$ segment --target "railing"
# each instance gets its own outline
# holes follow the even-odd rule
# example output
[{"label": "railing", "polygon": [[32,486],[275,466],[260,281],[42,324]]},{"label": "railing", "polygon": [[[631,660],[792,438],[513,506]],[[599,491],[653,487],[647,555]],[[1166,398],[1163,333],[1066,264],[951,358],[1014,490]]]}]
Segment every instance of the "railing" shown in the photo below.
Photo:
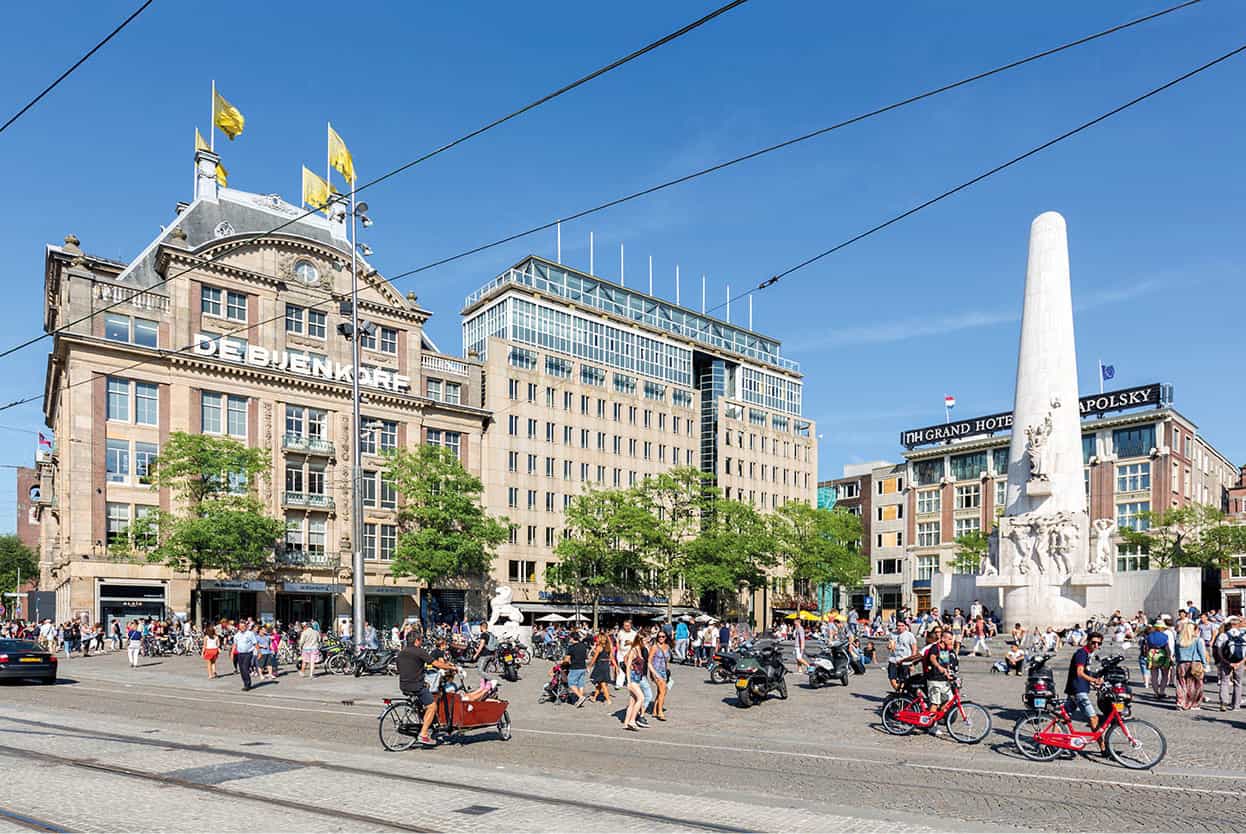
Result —
[{"label": "railing", "polygon": [[276,554],[276,563],[283,565],[308,566],[331,566],[339,563],[339,555],[335,553],[328,553],[321,551],[314,551],[283,549],[279,549]]},{"label": "railing", "polygon": [[334,455],[334,446],[332,442],[319,438],[287,433],[283,435],[282,445],[285,450],[297,451],[328,455]]},{"label": "railing", "polygon": [[288,491],[284,491],[282,500],[283,506],[292,507],[303,507],[311,509],[321,509],[332,510],[336,507],[333,498],[323,494]]},{"label": "railing", "polygon": [[170,300],[167,296],[144,290],[103,283],[98,283],[98,299],[106,301],[123,304],[127,303],[136,308],[144,310],[153,310],[167,312],[170,308]]},{"label": "railing", "polygon": [[464,377],[468,376],[467,363],[439,355],[431,355],[426,353],[421,355],[421,365],[423,369],[436,372],[458,375]]}]

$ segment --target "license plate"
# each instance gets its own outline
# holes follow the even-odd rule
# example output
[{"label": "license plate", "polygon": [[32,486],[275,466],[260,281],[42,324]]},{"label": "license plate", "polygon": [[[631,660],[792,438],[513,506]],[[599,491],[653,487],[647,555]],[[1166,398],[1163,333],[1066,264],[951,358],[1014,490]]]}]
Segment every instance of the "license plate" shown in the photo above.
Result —
[{"label": "license plate", "polygon": [[1034,698],[1034,703],[1035,707],[1042,707],[1046,705],[1047,699],[1045,698]]},{"label": "license plate", "polygon": [[737,679],[736,684],[737,688],[746,688],[750,685],[748,679]]},{"label": "license plate", "polygon": [[1123,710],[1124,706],[1124,701],[1114,701],[1114,707],[1118,710]]},{"label": "license plate", "polygon": [[39,663],[43,662],[42,658],[34,657],[28,657],[22,658],[20,660],[21,663]]},{"label": "license plate", "polygon": [[513,657],[509,655],[504,657],[504,661],[507,662],[513,662],[514,658]]}]

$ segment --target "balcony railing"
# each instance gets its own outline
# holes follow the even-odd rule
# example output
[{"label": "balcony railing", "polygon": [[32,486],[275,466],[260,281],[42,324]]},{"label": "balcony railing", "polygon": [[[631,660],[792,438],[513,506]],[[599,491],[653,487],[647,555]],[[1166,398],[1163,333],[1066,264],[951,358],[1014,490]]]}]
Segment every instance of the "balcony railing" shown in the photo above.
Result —
[{"label": "balcony railing", "polygon": [[328,553],[321,551],[311,551],[300,549],[278,548],[276,555],[276,562],[281,565],[308,566],[336,566],[340,561],[338,553]]},{"label": "balcony railing", "polygon": [[294,451],[332,456],[334,452],[334,446],[332,442],[320,438],[288,433],[283,435],[282,444],[283,448],[289,451]]},{"label": "balcony railing", "polygon": [[324,494],[289,491],[284,491],[282,500],[283,506],[313,509],[333,510],[336,506],[333,498]]},{"label": "balcony railing", "polygon": [[139,310],[168,312],[170,308],[170,301],[168,296],[162,295],[149,291],[103,283],[98,283],[98,299],[119,304],[127,304]]},{"label": "balcony railing", "polygon": [[437,355],[431,355],[426,353],[421,356],[421,364],[423,369],[435,372],[451,374],[467,377],[468,373],[466,363],[461,361]]}]

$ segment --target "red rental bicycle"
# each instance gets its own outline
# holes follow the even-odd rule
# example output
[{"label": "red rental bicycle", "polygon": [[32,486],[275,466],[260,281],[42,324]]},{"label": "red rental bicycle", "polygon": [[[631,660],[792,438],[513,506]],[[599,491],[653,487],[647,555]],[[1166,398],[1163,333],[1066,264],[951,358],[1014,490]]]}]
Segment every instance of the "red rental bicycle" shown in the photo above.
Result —
[{"label": "red rental bicycle", "polygon": [[1020,718],[1014,728],[1014,743],[1023,756],[1036,761],[1048,761],[1057,757],[1063,751],[1082,752],[1092,744],[1103,743],[1107,753],[1121,766],[1131,769],[1150,769],[1160,762],[1166,754],[1166,739],[1158,728],[1146,721],[1134,718],[1125,720],[1125,708],[1128,695],[1124,683],[1103,683],[1098,692],[1101,711],[1107,707],[1096,731],[1076,731],[1062,699],[1057,704],[1048,704],[1044,712],[1034,712]]},{"label": "red rental bicycle", "polygon": [[922,692],[918,691],[913,695],[898,695],[886,701],[882,709],[882,722],[885,730],[895,735],[908,735],[916,729],[930,730],[942,722],[952,738],[961,743],[976,744],[983,740],[991,730],[991,718],[986,709],[975,703],[961,699],[961,678],[955,675],[951,681],[952,696],[948,701],[937,707],[930,706]]}]

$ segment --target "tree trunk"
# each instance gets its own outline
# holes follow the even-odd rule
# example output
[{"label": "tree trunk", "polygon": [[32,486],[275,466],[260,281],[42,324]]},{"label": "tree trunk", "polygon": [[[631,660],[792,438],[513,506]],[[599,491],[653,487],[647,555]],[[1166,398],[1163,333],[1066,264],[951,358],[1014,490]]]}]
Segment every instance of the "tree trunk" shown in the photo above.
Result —
[{"label": "tree trunk", "polygon": [[668,592],[667,597],[667,623],[673,623],[673,617],[672,619],[673,610],[674,578],[673,574],[668,573],[668,579],[667,588]]}]

